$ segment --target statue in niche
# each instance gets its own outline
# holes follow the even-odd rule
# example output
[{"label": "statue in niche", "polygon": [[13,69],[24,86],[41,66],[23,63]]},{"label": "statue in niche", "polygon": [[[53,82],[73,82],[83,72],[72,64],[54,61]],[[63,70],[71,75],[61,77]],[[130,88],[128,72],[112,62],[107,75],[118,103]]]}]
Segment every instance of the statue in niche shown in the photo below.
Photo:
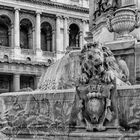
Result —
[{"label": "statue in niche", "polygon": [[79,79],[79,81],[76,87],[78,96],[80,100],[81,106],[81,110],[79,114],[81,120],[85,125],[87,131],[95,131],[93,130],[101,131],[106,130],[106,125],[105,127],[106,122],[111,122],[115,118],[117,110],[113,101],[115,98],[115,93],[116,85],[127,85],[127,84],[124,80],[124,76],[126,80],[128,76],[127,74],[126,76],[122,69],[120,69],[119,65],[118,65],[116,60],[109,48],[103,46],[99,43],[97,42],[93,42],[95,43],[89,43],[85,45],[81,52],[80,64],[81,66],[81,75]]},{"label": "statue in niche", "polygon": [[101,14],[110,10],[114,10],[113,11],[117,9],[117,7],[118,9],[120,4],[119,0],[96,0],[96,3],[97,7],[94,13],[94,19],[95,19],[101,15]]}]

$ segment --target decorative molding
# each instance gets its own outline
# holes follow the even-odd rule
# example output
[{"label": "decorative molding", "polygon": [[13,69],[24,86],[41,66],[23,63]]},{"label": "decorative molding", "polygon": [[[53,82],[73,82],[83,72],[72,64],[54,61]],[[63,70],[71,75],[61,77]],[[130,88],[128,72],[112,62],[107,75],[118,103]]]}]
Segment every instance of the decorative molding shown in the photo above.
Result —
[{"label": "decorative molding", "polygon": [[38,10],[37,9],[36,14],[40,14],[41,16],[42,12],[43,11]]},{"label": "decorative molding", "polygon": [[0,63],[6,63],[4,62],[11,64],[22,64],[27,65],[40,66],[49,66],[50,64],[46,62],[42,62],[30,61],[22,60],[8,59],[8,61],[2,58],[0,58]]},{"label": "decorative molding", "polygon": [[63,19],[63,16],[59,14],[56,14],[56,18]]},{"label": "decorative molding", "polygon": [[35,55],[36,53],[36,51],[32,49],[21,49],[21,53],[24,54],[31,56],[31,55]]},{"label": "decorative molding", "polygon": [[76,24],[79,28],[80,31],[82,31],[82,20],[74,18],[69,18],[68,23],[68,29],[71,24]]},{"label": "decorative molding", "polygon": [[14,22],[14,16],[13,12],[7,10],[1,9],[0,10],[0,16],[3,15],[7,16],[10,20],[12,25]]},{"label": "decorative molding", "polygon": [[56,26],[55,23],[55,19],[48,17],[43,16],[42,18],[41,16],[41,25],[43,22],[47,22],[52,26],[52,30],[55,30]]},{"label": "decorative molding", "polygon": [[24,13],[20,13],[20,22],[24,19],[28,19],[32,24],[32,28],[35,27],[35,17],[29,14]]},{"label": "decorative molding", "polygon": [[50,1],[36,0],[17,0],[20,1],[28,3],[26,2],[31,3],[32,3],[40,5],[47,5],[52,7],[56,7],[57,8],[70,10],[80,12],[89,14],[87,13],[89,13],[89,9],[87,8],[82,7],[74,5],[70,5],[66,4],[58,3]]}]

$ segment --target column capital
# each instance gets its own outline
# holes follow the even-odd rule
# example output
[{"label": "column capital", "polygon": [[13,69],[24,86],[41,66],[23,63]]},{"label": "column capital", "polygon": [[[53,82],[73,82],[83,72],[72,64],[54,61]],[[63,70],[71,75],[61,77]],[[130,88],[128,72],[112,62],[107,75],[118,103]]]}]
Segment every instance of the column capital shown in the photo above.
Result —
[{"label": "column capital", "polygon": [[83,31],[79,31],[79,34],[80,36],[83,35]]},{"label": "column capital", "polygon": [[41,15],[42,13],[42,11],[38,10],[36,12],[37,15]]},{"label": "column capital", "polygon": [[56,18],[58,19],[62,19],[62,15],[58,14],[56,14]]},{"label": "column capital", "polygon": [[12,22],[10,27],[11,27],[12,30],[14,28],[14,24]]},{"label": "column capital", "polygon": [[20,74],[16,73],[14,73],[14,77],[17,78],[21,77],[20,76]]},{"label": "column capital", "polygon": [[62,17],[66,20],[69,20],[69,17],[68,16],[64,16]]},{"label": "column capital", "polygon": [[15,11],[19,11],[21,9],[19,7],[15,7],[14,9]]},{"label": "column capital", "polygon": [[35,26],[32,27],[32,32],[36,31],[35,30]]},{"label": "column capital", "polygon": [[84,23],[88,23],[90,21],[87,19],[82,19],[83,24]]},{"label": "column capital", "polygon": [[70,28],[67,29],[68,35],[70,32]]},{"label": "column capital", "polygon": [[52,31],[52,34],[55,34],[56,30],[54,28]]}]

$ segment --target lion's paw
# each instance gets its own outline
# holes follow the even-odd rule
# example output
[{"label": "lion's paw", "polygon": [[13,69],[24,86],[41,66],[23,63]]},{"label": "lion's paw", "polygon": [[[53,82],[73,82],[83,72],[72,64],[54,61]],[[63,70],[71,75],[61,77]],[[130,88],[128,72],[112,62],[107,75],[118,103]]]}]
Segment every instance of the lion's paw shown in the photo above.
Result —
[{"label": "lion's paw", "polygon": [[114,73],[111,71],[106,71],[103,77],[103,81],[106,83],[108,83],[112,82],[115,78]]}]

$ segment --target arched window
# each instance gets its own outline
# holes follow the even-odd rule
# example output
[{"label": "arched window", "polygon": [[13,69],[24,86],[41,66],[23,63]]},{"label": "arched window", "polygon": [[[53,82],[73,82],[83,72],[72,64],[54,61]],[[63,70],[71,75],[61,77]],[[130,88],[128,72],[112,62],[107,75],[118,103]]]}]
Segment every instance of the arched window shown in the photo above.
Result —
[{"label": "arched window", "polygon": [[0,45],[4,46],[8,46],[6,47],[10,46],[10,36],[11,28],[10,30],[11,23],[10,19],[6,16],[2,15],[0,17]]},{"label": "arched window", "polygon": [[24,49],[31,49],[33,48],[32,44],[33,46],[32,37],[33,39],[32,26],[32,22],[31,24],[30,20],[26,19],[22,19],[24,20],[21,20],[20,25],[20,47]]},{"label": "arched window", "polygon": [[51,25],[47,22],[43,22],[41,25],[41,47],[42,51],[53,51],[52,48],[52,29]]},{"label": "arched window", "polygon": [[79,31],[79,27],[75,24],[71,24],[69,28],[70,33],[69,36],[69,46],[73,48],[79,48],[80,46],[80,41],[79,43],[80,38]]}]

